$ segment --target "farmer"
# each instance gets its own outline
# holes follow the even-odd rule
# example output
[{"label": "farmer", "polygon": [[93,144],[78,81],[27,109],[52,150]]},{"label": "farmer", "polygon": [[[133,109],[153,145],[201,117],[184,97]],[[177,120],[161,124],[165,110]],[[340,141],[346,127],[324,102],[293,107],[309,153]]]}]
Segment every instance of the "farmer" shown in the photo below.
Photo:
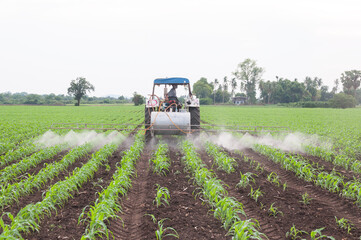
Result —
[{"label": "farmer", "polygon": [[[172,106],[172,110],[175,111],[176,111],[177,107],[181,107],[181,104],[180,106],[179,101],[176,94],[177,85],[173,84],[171,89],[167,94],[168,103],[167,106],[171,105],[172,104],[173,104]],[[174,104],[175,103],[175,106]]]}]

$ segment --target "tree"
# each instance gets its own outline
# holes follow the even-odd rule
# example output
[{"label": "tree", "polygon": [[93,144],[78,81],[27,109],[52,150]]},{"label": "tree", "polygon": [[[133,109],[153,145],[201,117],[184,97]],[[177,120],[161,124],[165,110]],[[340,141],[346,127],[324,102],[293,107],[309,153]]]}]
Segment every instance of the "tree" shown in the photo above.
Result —
[{"label": "tree", "polygon": [[247,97],[247,101],[253,105],[256,101],[256,85],[261,79],[264,72],[263,68],[257,66],[256,61],[249,59],[247,59],[238,65],[236,71],[233,73],[236,78],[241,81],[241,90],[245,90],[246,92]]},{"label": "tree", "polygon": [[201,99],[202,98],[210,98],[212,94],[213,87],[212,84],[208,83],[207,79],[202,77],[202,78],[195,83],[193,85],[193,92],[197,97]]},{"label": "tree", "polygon": [[214,97],[213,98],[214,102],[213,100],[214,104],[216,103],[215,100],[216,92],[216,88],[219,83],[217,77],[214,81],[214,85],[213,94]]},{"label": "tree", "polygon": [[270,104],[270,100],[273,92],[274,92],[276,86],[276,82],[273,82],[269,81],[265,82],[261,80],[259,83],[259,88],[261,92],[261,98],[262,98],[264,103],[266,103],[266,98],[267,100],[267,104]]},{"label": "tree", "polygon": [[357,89],[360,85],[361,81],[361,71],[356,70],[353,70],[349,71],[344,71],[346,72],[342,73],[341,78],[340,78],[343,85],[344,91],[346,93],[354,96],[355,98]]},{"label": "tree", "polygon": [[223,104],[225,101],[224,102],[225,98],[224,96],[226,91],[227,93],[228,91],[228,81],[227,76],[224,77],[223,86],[223,95],[222,93],[223,97]]},{"label": "tree", "polygon": [[339,84],[339,79],[336,79],[334,82],[335,85],[332,89],[332,93],[336,94],[338,90]]},{"label": "tree", "polygon": [[86,80],[86,78],[80,77],[79,77],[75,79],[77,80],[72,80],[68,89],[68,93],[69,95],[74,97],[75,100],[77,100],[76,106],[79,106],[81,98],[86,95],[87,92],[94,91],[95,89],[93,85]]},{"label": "tree", "polygon": [[337,108],[352,108],[356,106],[356,99],[351,95],[350,95],[343,93],[338,93],[340,94],[335,94],[333,98],[330,101],[332,107]]},{"label": "tree", "polygon": [[134,92],[133,95],[132,102],[134,102],[135,106],[138,106],[143,104],[144,102],[144,97],[136,92]]},{"label": "tree", "polygon": [[316,101],[317,99],[317,93],[318,89],[322,84],[322,79],[317,77],[313,78],[313,79],[310,77],[306,77],[304,83],[306,89],[309,94],[311,95],[312,101]]},{"label": "tree", "polygon": [[232,90],[231,95],[233,98],[235,90],[237,87],[237,83],[236,78],[232,78],[231,83],[231,88]]}]

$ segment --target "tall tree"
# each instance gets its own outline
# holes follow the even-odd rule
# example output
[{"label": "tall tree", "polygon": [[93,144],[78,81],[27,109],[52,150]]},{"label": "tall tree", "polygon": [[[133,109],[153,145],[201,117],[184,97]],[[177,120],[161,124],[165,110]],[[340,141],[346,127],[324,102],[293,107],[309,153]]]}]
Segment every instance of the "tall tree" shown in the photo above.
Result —
[{"label": "tall tree", "polygon": [[339,79],[336,79],[334,82],[334,87],[332,89],[332,93],[336,94],[338,90],[339,84]]},{"label": "tall tree", "polygon": [[267,104],[270,104],[270,101],[272,94],[274,91],[276,87],[276,82],[267,81],[267,82],[261,80],[259,83],[259,88],[261,92],[261,98],[262,98],[264,103],[266,103],[266,98],[267,100]]},{"label": "tall tree", "polygon": [[225,76],[223,82],[223,94],[222,92],[223,100],[223,104],[225,102],[224,99],[225,92],[228,92],[228,81],[227,76]]},{"label": "tall tree", "polygon": [[208,82],[206,78],[202,77],[202,78],[193,84],[193,93],[199,98],[210,98],[213,90],[212,85],[209,83]]},{"label": "tall tree", "polygon": [[81,98],[87,94],[87,92],[94,91],[95,89],[93,85],[84,78],[83,77],[79,77],[75,79],[77,80],[72,80],[68,89],[68,93],[69,95],[74,97],[75,100],[77,100],[76,106],[79,106]]},{"label": "tall tree", "polygon": [[237,83],[236,78],[232,78],[231,83],[231,90],[232,88],[231,96],[234,97],[234,93],[236,88],[237,88]]},{"label": "tall tree", "polygon": [[311,95],[312,101],[316,101],[317,99],[317,95],[318,89],[322,84],[322,79],[317,77],[314,77],[313,79],[310,77],[306,77],[304,81],[305,89],[306,87],[307,92]]},{"label": "tall tree", "polygon": [[346,72],[342,73],[341,78],[340,78],[343,85],[344,91],[346,93],[354,96],[355,98],[356,96],[356,91],[359,86],[360,86],[361,80],[361,71],[357,70],[353,70],[349,71],[344,71]]},{"label": "tall tree", "polygon": [[247,97],[248,102],[252,104],[256,103],[256,85],[261,79],[264,72],[264,68],[258,67],[255,60],[247,59],[239,64],[238,65],[236,71],[233,73],[236,78],[241,81],[241,86],[242,90],[245,90]]},{"label": "tall tree", "polygon": [[214,96],[214,105],[216,102],[215,103],[216,96],[216,88],[219,83],[218,79],[216,78],[214,81],[213,98]]}]

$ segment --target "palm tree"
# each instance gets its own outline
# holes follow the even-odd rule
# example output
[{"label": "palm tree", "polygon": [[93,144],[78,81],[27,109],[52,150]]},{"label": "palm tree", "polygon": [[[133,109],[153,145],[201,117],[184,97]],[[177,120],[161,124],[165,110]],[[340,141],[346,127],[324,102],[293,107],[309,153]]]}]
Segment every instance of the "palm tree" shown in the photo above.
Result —
[{"label": "palm tree", "polygon": [[224,95],[227,90],[228,92],[228,81],[227,76],[225,76],[223,82],[223,93],[222,91],[223,95],[223,104],[224,102]]},{"label": "palm tree", "polygon": [[219,83],[218,79],[217,78],[215,79],[213,85],[214,83],[214,95],[213,93],[214,97],[214,105],[215,103],[215,98],[216,92],[216,88]]},{"label": "palm tree", "polygon": [[237,83],[236,78],[232,78],[231,83],[232,93],[232,97],[234,97],[234,92],[237,87]]}]

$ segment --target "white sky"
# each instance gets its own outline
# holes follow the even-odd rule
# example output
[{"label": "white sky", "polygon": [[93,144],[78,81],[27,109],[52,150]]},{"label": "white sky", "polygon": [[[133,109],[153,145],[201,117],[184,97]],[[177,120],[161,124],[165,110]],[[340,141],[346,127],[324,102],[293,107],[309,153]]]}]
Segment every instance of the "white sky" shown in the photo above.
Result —
[{"label": "white sky", "polygon": [[215,78],[222,79],[226,75],[230,77],[238,64],[246,58],[256,59],[258,65],[265,68],[264,80],[274,80],[276,76],[303,81],[306,76],[321,77],[326,85],[333,87],[333,81],[346,70],[361,69],[361,0],[272,0],[184,0],[180,1],[166,0],[135,0],[131,1],[109,0],[0,0],[0,93],[6,91],[17,92],[66,94],[70,81],[80,76],[86,77],[95,87],[96,91],[90,95],[103,96],[111,94],[131,96],[134,90],[145,95],[151,92],[153,80],[160,77],[186,76],[193,83],[201,77],[205,77],[212,82]]}]

